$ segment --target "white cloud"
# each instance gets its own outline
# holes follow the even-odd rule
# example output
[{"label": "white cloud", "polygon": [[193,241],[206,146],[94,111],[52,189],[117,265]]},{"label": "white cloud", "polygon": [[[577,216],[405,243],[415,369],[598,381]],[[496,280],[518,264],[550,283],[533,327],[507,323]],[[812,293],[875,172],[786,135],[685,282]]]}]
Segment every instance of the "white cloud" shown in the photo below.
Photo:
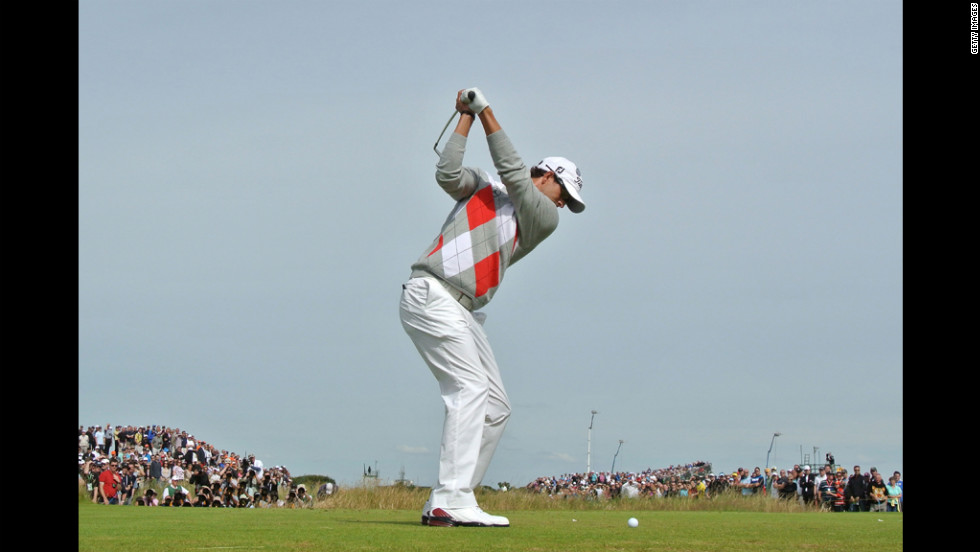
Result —
[{"label": "white cloud", "polygon": [[567,453],[559,452],[553,452],[546,457],[551,460],[556,460],[570,462],[574,462],[577,460],[573,456]]}]

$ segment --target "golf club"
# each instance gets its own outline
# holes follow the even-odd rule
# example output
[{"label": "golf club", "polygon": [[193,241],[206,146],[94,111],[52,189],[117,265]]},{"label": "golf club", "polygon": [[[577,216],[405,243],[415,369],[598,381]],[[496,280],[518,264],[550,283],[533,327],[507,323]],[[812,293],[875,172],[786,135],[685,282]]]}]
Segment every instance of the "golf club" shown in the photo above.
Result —
[{"label": "golf club", "polygon": [[441,157],[441,152],[437,148],[438,144],[451,122],[455,119],[458,112],[454,111],[442,130],[433,147],[434,152]]},{"label": "golf club", "polygon": [[[437,147],[446,130],[459,112],[454,111],[442,130],[442,131],[434,144],[433,149],[437,155],[441,156],[441,152],[438,151]],[[465,104],[469,104],[475,97],[475,92],[469,89],[468,93],[461,96],[460,101]]]}]

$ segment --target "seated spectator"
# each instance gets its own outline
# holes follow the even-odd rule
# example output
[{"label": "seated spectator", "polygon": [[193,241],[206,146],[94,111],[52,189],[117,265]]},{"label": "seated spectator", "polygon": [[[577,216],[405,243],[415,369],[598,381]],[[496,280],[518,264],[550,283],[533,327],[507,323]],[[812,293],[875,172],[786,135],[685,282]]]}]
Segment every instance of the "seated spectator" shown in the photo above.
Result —
[{"label": "seated spectator", "polygon": [[154,506],[158,506],[159,502],[157,498],[157,493],[152,488],[148,488],[143,494],[141,498],[137,499],[137,505]]},{"label": "seated spectator", "polygon": [[211,504],[211,489],[206,486],[198,490],[197,497],[194,503],[194,507],[209,507]]},{"label": "seated spectator", "polygon": [[129,505],[131,504],[135,490],[137,481],[137,475],[134,468],[134,463],[127,463],[123,467],[120,482],[119,496],[118,500],[120,504]]},{"label": "seated spectator", "polygon": [[175,506],[174,501],[177,496],[181,496],[183,500],[190,496],[189,490],[181,485],[181,479],[176,475],[172,475],[170,484],[164,489],[163,496],[164,502]]},{"label": "seated spectator", "polygon": [[174,507],[184,507],[193,506],[186,495],[182,493],[176,493],[173,497],[170,505]]},{"label": "seated spectator", "polygon": [[332,482],[326,482],[320,486],[317,492],[317,496],[321,500],[330,496],[334,493],[335,487]]},{"label": "seated spectator", "polygon": [[300,506],[306,508],[313,508],[313,500],[312,496],[308,493],[304,484],[300,484],[297,488],[297,496]]}]

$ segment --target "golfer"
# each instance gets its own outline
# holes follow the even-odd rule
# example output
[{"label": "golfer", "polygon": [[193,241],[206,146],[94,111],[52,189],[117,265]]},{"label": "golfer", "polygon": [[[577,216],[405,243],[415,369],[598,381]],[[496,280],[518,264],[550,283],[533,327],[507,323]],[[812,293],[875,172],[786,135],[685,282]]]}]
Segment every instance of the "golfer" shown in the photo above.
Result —
[{"label": "golfer", "polygon": [[[460,118],[437,164],[436,181],[456,203],[435,239],[411,267],[411,278],[403,285],[399,319],[438,382],[445,409],[438,479],[422,512],[422,524],[433,526],[507,527],[510,520],[481,511],[474,495],[485,474],[512,410],[490,345],[482,324],[486,316],[478,311],[493,298],[508,268],[526,255],[552,233],[558,225],[558,209],[567,205],[573,213],[583,212],[585,205],[581,198],[582,181],[577,166],[563,157],[548,157],[529,169],[523,162],[479,89],[459,90],[455,103]],[[461,166],[468,135],[477,117],[484,128],[491,156],[500,180],[483,171]]]}]

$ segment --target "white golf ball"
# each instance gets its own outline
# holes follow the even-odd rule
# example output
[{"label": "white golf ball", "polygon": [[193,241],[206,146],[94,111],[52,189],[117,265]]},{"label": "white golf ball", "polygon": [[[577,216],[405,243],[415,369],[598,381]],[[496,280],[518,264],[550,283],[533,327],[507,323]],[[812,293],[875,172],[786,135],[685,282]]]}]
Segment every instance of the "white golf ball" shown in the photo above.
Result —
[{"label": "white golf ball", "polygon": [[633,527],[634,528],[638,526],[638,520],[635,518],[629,518],[628,523],[629,527]]}]

